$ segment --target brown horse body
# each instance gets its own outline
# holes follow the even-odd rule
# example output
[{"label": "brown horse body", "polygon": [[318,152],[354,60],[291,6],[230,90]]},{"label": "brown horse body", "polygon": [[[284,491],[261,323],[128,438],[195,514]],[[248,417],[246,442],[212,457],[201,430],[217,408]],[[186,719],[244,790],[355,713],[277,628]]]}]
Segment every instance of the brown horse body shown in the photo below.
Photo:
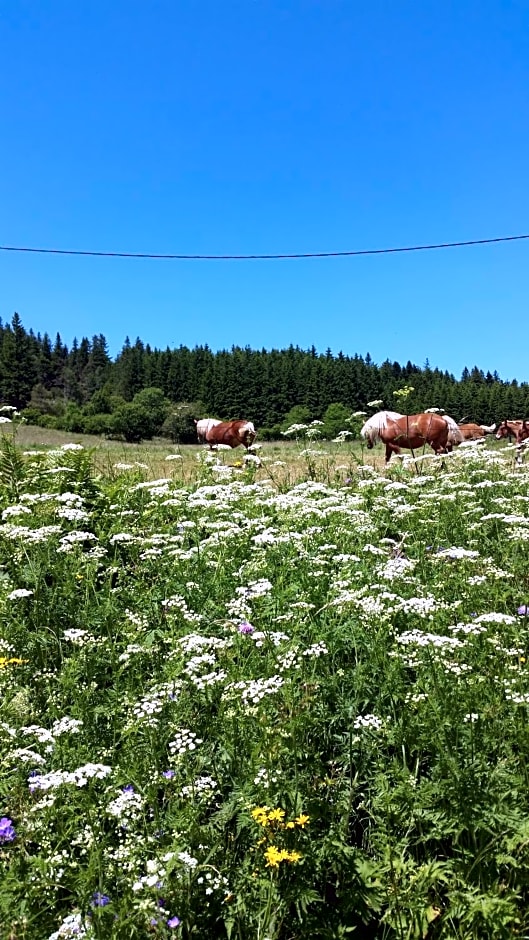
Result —
[{"label": "brown horse body", "polygon": [[474,423],[458,424],[459,430],[464,440],[478,440],[483,438],[488,434],[492,434],[495,430],[496,426],[494,425],[490,426],[480,425]]},{"label": "brown horse body", "polygon": [[517,444],[520,444],[528,438],[529,438],[529,422],[525,420],[515,420],[511,421],[507,420],[502,421],[498,428],[495,437],[499,440],[503,438],[515,438]]},{"label": "brown horse body", "polygon": [[215,419],[203,419],[195,421],[199,443],[208,443],[211,450],[214,446],[223,445],[234,448],[242,444],[247,450],[253,443],[256,436],[255,428],[252,422],[241,420],[222,422]]},{"label": "brown horse body", "polygon": [[449,451],[448,438],[450,431],[457,437],[457,442],[462,441],[462,435],[458,432],[456,423],[451,418],[433,413],[422,413],[414,415],[398,415],[392,412],[380,412],[366,422],[361,431],[361,435],[366,439],[367,447],[371,449],[378,440],[385,444],[386,452],[385,459],[388,464],[392,454],[400,452],[400,448],[413,449],[420,448],[427,444],[432,447],[436,454],[444,454]]}]

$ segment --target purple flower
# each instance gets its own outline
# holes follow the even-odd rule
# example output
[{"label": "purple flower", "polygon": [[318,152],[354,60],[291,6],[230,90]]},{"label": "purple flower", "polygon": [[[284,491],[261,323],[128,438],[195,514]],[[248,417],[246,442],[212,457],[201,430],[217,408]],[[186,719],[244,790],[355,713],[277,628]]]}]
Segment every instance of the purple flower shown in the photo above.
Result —
[{"label": "purple flower", "polygon": [[13,823],[11,819],[7,817],[2,817],[0,820],[0,843],[4,843],[11,842],[16,838],[16,832],[14,828]]},{"label": "purple flower", "polygon": [[162,776],[167,779],[172,779],[175,775],[175,771],[170,769],[163,772],[162,771]]},{"label": "purple flower", "polygon": [[250,623],[246,621],[242,621],[238,627],[238,633],[245,635],[251,635],[255,629]]},{"label": "purple flower", "polygon": [[122,788],[122,792],[126,793],[130,793],[135,792],[135,787],[131,784],[129,784]]},{"label": "purple flower", "polygon": [[527,616],[529,613],[529,605],[525,604],[522,604],[518,609],[518,614],[523,616]]},{"label": "purple flower", "polygon": [[110,898],[107,896],[99,892],[95,892],[92,896],[92,903],[91,901],[93,907],[104,907],[110,903]]},{"label": "purple flower", "polygon": [[181,920],[176,916],[174,916],[167,921],[167,926],[171,928],[175,928],[179,926],[181,924]]}]

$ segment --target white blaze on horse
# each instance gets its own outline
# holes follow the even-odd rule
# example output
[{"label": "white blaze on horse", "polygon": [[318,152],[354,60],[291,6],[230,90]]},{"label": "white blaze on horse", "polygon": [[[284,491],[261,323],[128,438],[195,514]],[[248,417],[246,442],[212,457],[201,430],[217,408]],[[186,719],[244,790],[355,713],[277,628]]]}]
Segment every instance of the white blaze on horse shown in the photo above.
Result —
[{"label": "white blaze on horse", "polygon": [[256,431],[253,422],[242,420],[224,422],[214,419],[202,419],[196,422],[198,442],[202,444],[209,444],[210,450],[219,445],[225,445],[233,448],[242,445],[247,449],[251,447],[256,437]]},{"label": "white blaze on horse", "polygon": [[[454,443],[460,443],[463,438],[454,419],[448,416],[431,413],[422,413],[414,415],[403,415],[388,410],[376,414],[366,421],[361,430],[361,435],[366,441],[367,447],[371,448],[379,441],[385,444],[386,450],[385,460],[387,464],[393,453],[400,454],[400,448],[414,449],[429,444],[436,454],[446,454]],[[448,442],[451,435],[452,441]]]}]

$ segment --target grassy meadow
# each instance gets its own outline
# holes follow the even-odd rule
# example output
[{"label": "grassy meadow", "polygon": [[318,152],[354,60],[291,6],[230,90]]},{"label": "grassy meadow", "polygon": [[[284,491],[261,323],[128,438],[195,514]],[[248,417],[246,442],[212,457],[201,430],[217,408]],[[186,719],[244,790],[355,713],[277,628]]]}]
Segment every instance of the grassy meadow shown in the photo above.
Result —
[{"label": "grassy meadow", "polygon": [[240,940],[328,940],[355,936],[365,940],[427,940],[529,937],[529,464],[516,464],[512,448],[495,444],[464,446],[443,460],[429,455],[383,465],[383,450],[363,451],[359,444],[265,443],[257,460],[244,461],[242,453],[158,444],[128,446],[23,426],[0,435],[0,935],[3,940],[190,938]]}]

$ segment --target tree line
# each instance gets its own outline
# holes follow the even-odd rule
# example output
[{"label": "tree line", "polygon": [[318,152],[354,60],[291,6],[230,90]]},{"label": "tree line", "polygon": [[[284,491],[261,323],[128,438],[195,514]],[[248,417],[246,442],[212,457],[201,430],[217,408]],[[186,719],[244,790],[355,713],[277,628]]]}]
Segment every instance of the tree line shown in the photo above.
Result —
[{"label": "tree line", "polygon": [[438,406],[457,419],[489,424],[508,418],[526,417],[529,413],[529,383],[503,382],[497,373],[485,372],[476,366],[464,369],[459,379],[449,372],[430,367],[428,360],[421,368],[409,361],[403,365],[387,360],[378,366],[369,355],[347,355],[290,346],[286,349],[256,350],[243,346],[214,352],[207,346],[156,349],[138,339],[132,344],[127,337],[119,354],[112,360],[103,333],[74,341],[69,349],[57,332],[54,340],[24,327],[16,312],[9,323],[0,322],[0,401],[21,410],[29,423],[80,433],[106,434],[134,441],[161,435],[183,443],[196,440],[193,417],[214,416],[222,419],[245,418],[255,423],[261,440],[278,438],[290,423],[322,420],[323,437],[332,437],[348,426],[344,422],[353,412],[366,410],[367,402],[381,399],[385,408],[400,410],[394,393],[404,386],[414,387],[405,404],[409,414]]}]

